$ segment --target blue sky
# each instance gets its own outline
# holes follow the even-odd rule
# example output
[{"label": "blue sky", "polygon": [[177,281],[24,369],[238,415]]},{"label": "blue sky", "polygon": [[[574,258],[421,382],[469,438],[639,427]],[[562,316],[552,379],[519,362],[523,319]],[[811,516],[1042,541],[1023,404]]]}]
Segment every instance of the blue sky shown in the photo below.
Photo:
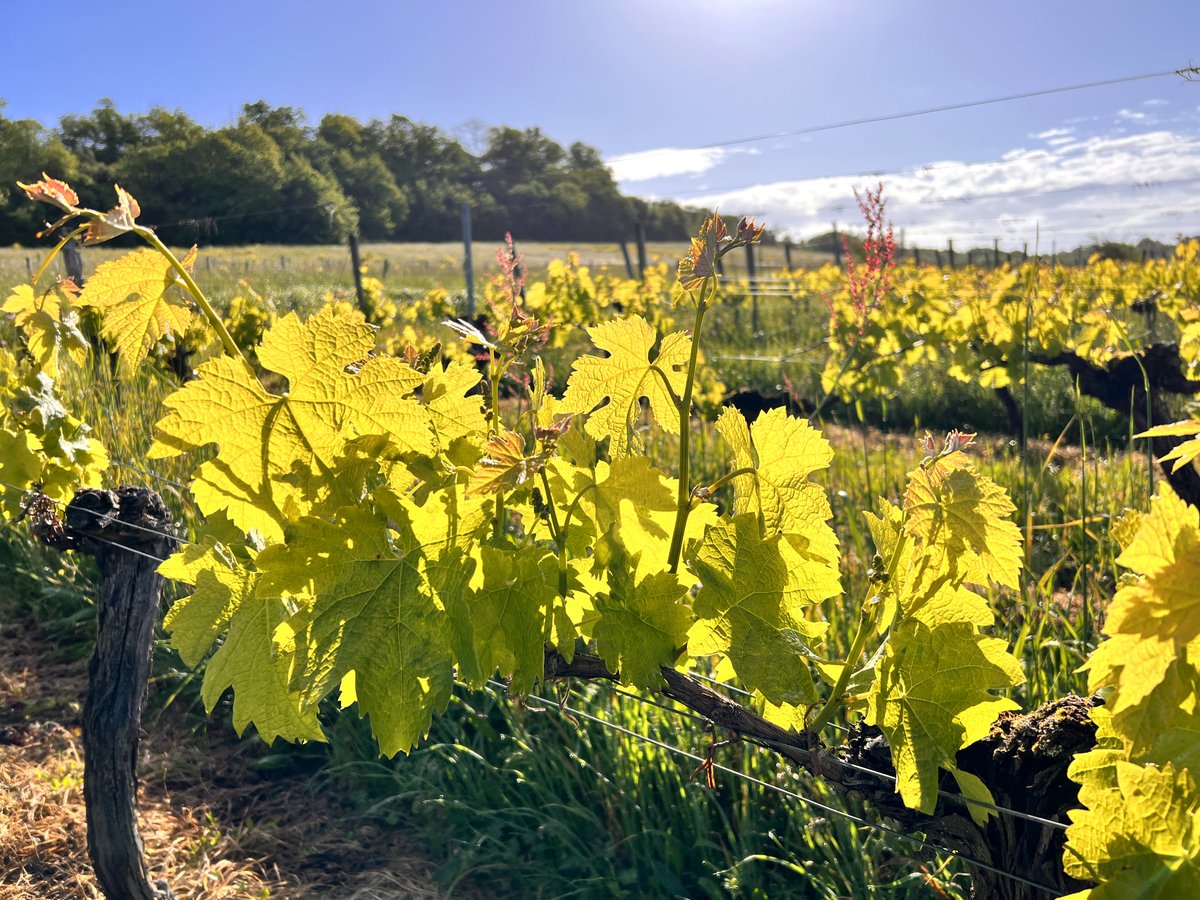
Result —
[{"label": "blue sky", "polygon": [[[884,181],[892,218],[911,240],[1031,246],[1040,230],[1044,244],[1200,233],[1200,82],[1165,77],[975,108],[718,148],[709,145],[830,123],[1200,64],[1200,2],[1011,2],[1006,4],[822,2],[811,0],[655,0],[455,2],[267,2],[212,0],[200,5],[130,1],[107,3],[11,4],[10,21],[26,9],[30,41],[8,40],[0,64],[0,96],[9,102],[4,115],[53,123],[63,114],[89,111],[104,96],[129,113],[158,105],[180,109],[210,126],[230,122],[250,99],[302,107],[313,122],[332,110],[366,118],[397,113],[444,127],[469,141],[489,125],[538,126],[563,144],[578,139],[601,149],[626,191],[755,213],[797,237],[856,220],[852,190]],[[78,44],[62,53],[45,42],[55,20]]]}]

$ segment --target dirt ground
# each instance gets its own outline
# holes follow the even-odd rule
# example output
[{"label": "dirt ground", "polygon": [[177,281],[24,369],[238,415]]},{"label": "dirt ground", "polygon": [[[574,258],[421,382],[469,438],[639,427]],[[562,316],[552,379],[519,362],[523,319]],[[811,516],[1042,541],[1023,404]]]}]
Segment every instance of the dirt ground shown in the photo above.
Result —
[{"label": "dirt ground", "polygon": [[[357,818],[336,787],[309,772],[269,775],[254,765],[253,745],[209,720],[207,732],[193,734],[171,710],[145,723],[138,806],[151,879],[165,878],[179,900],[227,898],[435,898],[440,894],[430,877],[434,867],[405,836]],[[17,625],[0,624],[0,900],[101,897],[87,857],[79,709],[86,685],[87,660],[68,660],[42,637]]]}]

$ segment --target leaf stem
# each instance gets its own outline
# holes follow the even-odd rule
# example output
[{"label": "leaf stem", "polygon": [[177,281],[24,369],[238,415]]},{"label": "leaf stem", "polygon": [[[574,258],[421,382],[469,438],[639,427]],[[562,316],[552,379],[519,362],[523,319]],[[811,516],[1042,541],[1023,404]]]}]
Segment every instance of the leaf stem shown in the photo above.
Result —
[{"label": "leaf stem", "polygon": [[227,353],[232,357],[241,361],[251,376],[257,378],[251,365],[239,348],[214,308],[182,262],[170,251],[153,230],[144,226],[134,225],[131,230],[144,240],[161,255],[165,258],[182,281],[210,325],[218,335]]},{"label": "leaf stem", "polygon": [[[701,329],[708,304],[716,293],[716,281],[710,274],[701,285],[698,295],[687,374],[683,394],[678,407],[680,419],[679,436],[679,465],[678,474],[679,482],[676,517],[668,558],[669,571],[674,574],[678,571],[687,519],[691,509],[690,466],[690,426],[692,398],[698,360]],[[707,301],[704,294],[711,284],[712,288]]]}]

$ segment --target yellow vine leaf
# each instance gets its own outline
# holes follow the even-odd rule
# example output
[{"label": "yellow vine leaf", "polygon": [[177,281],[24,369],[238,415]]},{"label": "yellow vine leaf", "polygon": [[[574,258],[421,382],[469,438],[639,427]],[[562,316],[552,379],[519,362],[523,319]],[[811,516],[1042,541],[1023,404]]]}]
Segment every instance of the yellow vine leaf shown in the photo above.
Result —
[{"label": "yellow vine leaf", "polygon": [[1076,756],[1068,775],[1081,784],[1079,800],[1087,809],[1071,811],[1064,858],[1065,873],[1081,880],[1102,882],[1087,895],[1090,900],[1170,900],[1200,896],[1200,809],[1196,805],[1197,784],[1190,772],[1168,764],[1162,766],[1140,765],[1122,759],[1120,751],[1098,749]]},{"label": "yellow vine leaf", "polygon": [[747,688],[758,690],[772,703],[809,704],[817,698],[808,662],[814,642],[825,631],[826,624],[806,618],[806,609],[841,590],[837,579],[828,577],[828,566],[800,557],[779,534],[763,539],[757,515],[746,513],[709,526],[689,562],[702,587],[694,602],[695,622],[689,634],[689,655],[696,656],[719,654],[727,657]]},{"label": "yellow vine leaf", "polygon": [[1190,437],[1190,440],[1182,442],[1159,460],[1161,464],[1174,459],[1172,471],[1176,471],[1200,457],[1200,420],[1194,419],[1153,427],[1134,436],[1136,438],[1171,437]]},{"label": "yellow vine leaf", "polygon": [[542,547],[529,545],[514,552],[486,545],[480,549],[480,565],[472,585],[471,613],[475,647],[481,672],[489,675],[498,668],[502,675],[511,676],[512,689],[527,692],[541,679],[545,668],[544,649],[547,633],[548,614],[558,591],[559,570],[554,556]]},{"label": "yellow vine leaf", "polygon": [[566,412],[587,413],[586,432],[596,439],[611,438],[609,451],[613,458],[639,454],[645,444],[636,426],[641,412],[640,399],[648,400],[651,417],[668,433],[679,433],[679,416],[672,393],[678,398],[684,389],[691,339],[682,331],[663,336],[660,344],[654,327],[640,315],[592,326],[588,332],[597,348],[608,353],[607,357],[583,356],[574,361],[563,401]]},{"label": "yellow vine leaf", "polygon": [[197,666],[227,626],[240,605],[253,591],[258,574],[237,563],[230,550],[211,537],[206,536],[196,543],[190,544],[172,555],[158,567],[158,571],[163,577],[195,586],[191,594],[176,601],[164,617],[164,628],[171,633],[171,643],[187,666]]},{"label": "yellow vine leaf", "polygon": [[482,409],[480,396],[467,394],[480,381],[481,375],[474,367],[458,362],[451,362],[444,365],[440,362],[434,362],[425,378],[422,388],[422,397],[431,418],[439,444],[445,447],[458,438],[486,434],[487,424]]},{"label": "yellow vine leaf", "polygon": [[678,651],[685,645],[692,614],[684,602],[690,585],[690,579],[665,570],[651,573],[639,578],[635,576],[638,558],[631,559],[620,544],[605,540],[597,546],[597,556],[604,552],[604,564],[608,582],[606,591],[598,594],[594,599],[598,619],[592,627],[599,654],[624,682],[654,689],[662,684],[660,666],[672,664]]},{"label": "yellow vine leaf", "polygon": [[80,365],[86,362],[90,347],[79,327],[78,315],[67,298],[58,290],[36,293],[31,285],[19,284],[0,307],[0,311],[13,315],[15,323],[24,332],[27,349],[35,365],[52,378],[57,378],[60,370],[60,360],[65,357]]},{"label": "yellow vine leaf", "polygon": [[1019,573],[1022,563],[1021,535],[1011,517],[1016,510],[1003,489],[989,478],[977,472],[964,453],[955,452],[925,467],[910,472],[905,498],[905,508],[908,514],[906,532],[932,550],[939,551],[936,561],[961,581],[985,584],[989,581],[1019,589]]},{"label": "yellow vine leaf", "polygon": [[[95,308],[102,316],[102,333],[115,347],[122,364],[131,369],[140,363],[159,340],[182,337],[197,321],[189,302],[181,292],[178,277],[168,261],[155,250],[146,248],[101,264],[88,280],[78,299],[79,304]],[[197,255],[194,247],[183,262],[189,270]]]},{"label": "yellow vine leaf", "polygon": [[[614,461],[611,465],[601,464],[596,469],[596,489],[584,495],[581,503],[600,532],[591,536],[593,541],[610,532],[635,560],[635,578],[639,580],[664,567],[669,555],[670,541],[676,515],[678,481],[652,466],[645,457],[627,457]],[[703,535],[707,526],[718,521],[715,504],[704,502],[693,508],[686,525],[683,545],[686,549]],[[577,531],[583,535],[587,527],[585,518]]]},{"label": "yellow vine leaf", "polygon": [[454,682],[446,613],[434,599],[422,569],[423,549],[409,521],[381,515],[367,505],[343,508],[332,521],[305,516],[290,527],[288,544],[268,547],[256,559],[263,573],[256,592],[261,603],[299,593],[313,599],[294,631],[297,674],[292,680],[300,688],[303,708],[312,711],[323,697],[339,689],[348,673],[354,672],[354,690],[361,712],[369,716],[382,752],[389,756],[410,749],[427,730],[434,714],[445,708]]},{"label": "yellow vine leaf", "polygon": [[401,451],[431,452],[433,438],[428,410],[410,395],[425,378],[399,358],[371,356],[375,333],[361,318],[326,308],[303,323],[294,312],[280,320],[264,337],[258,356],[263,366],[287,378],[288,389],[280,394],[269,393],[238,361],[224,356],[198,366],[198,378],[166,398],[167,415],[158,422],[149,458],[171,457],[216,443],[218,454],[198,468],[192,487],[198,505],[205,514],[227,509],[230,519],[245,531],[256,530],[270,541],[281,540],[284,524],[308,512],[309,503],[301,482],[332,469],[350,441],[368,435],[384,436]]},{"label": "yellow vine leaf", "polygon": [[735,496],[734,511],[738,514],[752,511],[761,515],[765,535],[780,533],[789,536],[794,547],[812,557],[836,565],[838,558],[837,536],[828,524],[832,513],[824,487],[809,480],[813,473],[827,468],[833,457],[833,452],[824,436],[805,420],[792,417],[783,409],[771,410],[761,415],[748,427],[742,412],[731,407],[726,409],[716,423],[716,428],[733,450],[736,468],[752,468],[756,471],[733,479]]},{"label": "yellow vine leaf", "polygon": [[1017,708],[1013,701],[996,697],[989,692],[1010,687],[1024,681],[1020,663],[1007,652],[1005,641],[981,635],[971,623],[953,622],[932,627],[912,618],[896,627],[878,664],[868,698],[867,723],[878,726],[886,735],[896,770],[897,789],[907,806],[931,813],[937,801],[938,766],[956,771],[956,751],[984,737],[1000,712]]},{"label": "yellow vine leaf", "polygon": [[168,558],[158,569],[163,576],[196,586],[192,594],[175,602],[167,614],[165,625],[172,635],[171,642],[188,665],[197,665],[222,632],[228,632],[205,668],[201,695],[210,713],[226,689],[234,690],[233,721],[239,735],[252,721],[260,735],[269,745],[277,736],[289,740],[325,740],[314,709],[302,709],[301,694],[290,686],[295,661],[294,653],[283,651],[275,645],[276,630],[289,618],[289,610],[283,600],[255,598],[254,591],[260,574],[241,565],[225,547],[208,535],[197,544],[190,545]]}]

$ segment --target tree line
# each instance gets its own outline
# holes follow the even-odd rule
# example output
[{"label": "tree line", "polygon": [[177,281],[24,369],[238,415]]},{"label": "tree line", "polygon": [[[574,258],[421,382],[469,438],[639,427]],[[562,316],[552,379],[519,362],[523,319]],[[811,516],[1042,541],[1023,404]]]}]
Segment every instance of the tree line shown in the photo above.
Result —
[{"label": "tree line", "polygon": [[134,194],[167,241],[177,243],[330,243],[356,233],[364,240],[447,241],[461,236],[461,204],[471,206],[474,236],[497,241],[509,230],[520,239],[589,241],[631,238],[638,221],[652,240],[684,240],[694,231],[703,213],[669,202],[623,196],[597,150],[578,141],[565,148],[536,128],[491,127],[480,152],[472,152],[445,130],[398,115],[362,122],[348,115],[330,113],[313,126],[299,108],[247,102],[234,124],[209,129],[181,111],[156,107],[145,113],[123,114],[107,99],[89,114],[63,116],[53,129],[31,119],[6,119],[0,100],[0,245],[29,242],[42,224],[43,212],[25,200],[15,181],[34,182],[43,170],[74,185],[85,205],[108,206],[116,182]]}]

